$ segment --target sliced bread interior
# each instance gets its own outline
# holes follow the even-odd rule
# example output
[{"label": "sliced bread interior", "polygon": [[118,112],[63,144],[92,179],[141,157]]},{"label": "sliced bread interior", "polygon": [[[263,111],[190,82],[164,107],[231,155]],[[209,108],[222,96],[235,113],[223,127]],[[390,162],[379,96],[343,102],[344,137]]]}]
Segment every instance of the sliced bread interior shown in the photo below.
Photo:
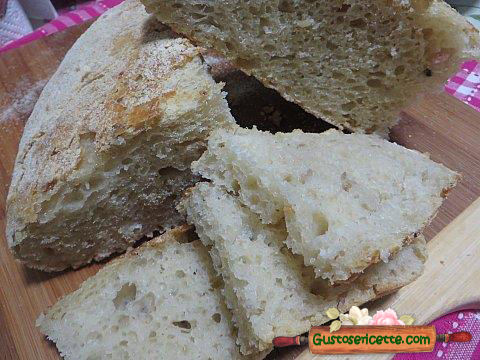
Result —
[{"label": "sliced bread interior", "polygon": [[206,138],[212,128],[227,127],[234,122],[220,85],[212,79],[196,48],[188,40],[181,38],[149,16],[138,0],[127,0],[100,17],[76,42],[44,89],[26,125],[19,149],[8,197],[7,214],[7,238],[14,255],[28,266],[48,271],[76,267],[124,250],[141,237],[155,230],[165,230],[184,221],[175,210],[176,199],[181,192],[199,180],[190,172],[190,163],[201,155],[206,146]]},{"label": "sliced bread interior", "polygon": [[225,0],[142,0],[149,12],[155,13],[160,20],[191,39],[197,44],[216,50],[248,74],[252,74],[266,85],[276,89],[288,100],[296,102],[313,114],[337,126],[361,132],[385,132],[396,123],[400,110],[418,97],[420,93],[434,89],[441,89],[448,76],[457,70],[461,58],[480,57],[479,32],[464,18],[442,0],[257,0],[246,1]]},{"label": "sliced bread interior", "polygon": [[[421,274],[426,256],[424,238],[415,238],[413,242],[401,250],[387,263],[379,263],[370,267],[352,283],[333,287],[326,281],[315,277],[311,267],[305,267],[301,257],[292,253],[285,245],[287,234],[285,226],[282,222],[272,225],[262,224],[258,216],[240,203],[237,197],[226,192],[224,188],[208,183],[197,183],[188,193],[179,206],[180,210],[186,213],[188,221],[195,226],[201,241],[208,247],[217,273],[222,276],[224,283],[223,293],[228,307],[232,310],[234,323],[238,329],[238,340],[242,353],[249,354],[272,349],[272,339],[278,336],[295,336],[308,331],[312,325],[318,325],[329,321],[324,311],[333,306],[344,312],[354,305],[359,305],[388,293],[411,282]],[[354,248],[347,251],[355,252]]]},{"label": "sliced bread interior", "polygon": [[375,135],[355,134],[346,135],[334,129],[320,134],[310,134],[297,131],[272,135],[267,132],[239,128],[234,131],[215,130],[209,139],[208,150],[191,166],[194,171],[238,197],[239,201],[259,216],[263,224],[279,224],[285,221],[288,234],[285,242],[295,253],[303,256],[305,264],[314,266],[316,275],[335,283],[351,280],[371,264],[381,261],[386,262],[428,224],[441,204],[447,191],[456,183],[458,174],[439,164],[432,161],[425,155],[389,142]]},{"label": "sliced bread interior", "polygon": [[[115,359],[218,359],[248,359],[241,356],[235,341],[231,319],[220,292],[221,281],[215,275],[208,252],[192,231],[185,227],[172,230],[111,262],[82,284],[78,290],[61,299],[37,320],[37,325],[44,334],[55,343],[62,356],[68,360]],[[266,354],[254,354],[249,359],[261,359]]]}]

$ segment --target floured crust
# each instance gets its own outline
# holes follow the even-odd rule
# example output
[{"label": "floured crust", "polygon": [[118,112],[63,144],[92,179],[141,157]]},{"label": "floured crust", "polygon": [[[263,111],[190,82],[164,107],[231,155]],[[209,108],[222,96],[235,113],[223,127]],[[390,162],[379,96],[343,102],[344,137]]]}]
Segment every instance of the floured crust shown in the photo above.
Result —
[{"label": "floured crust", "polygon": [[[141,131],[149,126],[149,122],[161,116],[161,103],[175,94],[162,87],[162,83],[157,81],[159,77],[164,76],[186,62],[192,61],[199,53],[187,40],[177,37],[161,44],[164,49],[156,49],[153,35],[146,35],[145,10],[135,1],[127,1],[101,17],[78,39],[44,89],[25,127],[19,148],[8,197],[8,212],[20,214],[25,222],[36,222],[39,203],[43,195],[55,190],[59,182],[65,181],[82,163],[82,135],[94,137],[93,144],[97,152],[106,152],[116,143],[118,135],[124,134],[130,136]],[[129,98],[129,103],[122,103],[123,94],[139,92],[140,88],[146,95],[142,97]],[[160,36],[173,37],[171,32],[152,20],[149,26],[158,27]],[[82,61],[86,51],[90,51],[94,61],[88,61],[89,66],[83,66]],[[162,59],[152,57],[152,52],[162,52]],[[123,33],[118,34],[118,28],[124,28]],[[16,241],[9,236],[12,245]],[[144,81],[137,81],[141,75]],[[10,222],[16,221],[10,217]]]},{"label": "floured crust", "polygon": [[231,125],[234,121],[229,111],[221,85],[213,80],[201,58],[198,49],[147,14],[139,0],[128,0],[104,14],[78,39],[44,89],[26,125],[20,144],[7,201],[7,239],[15,256],[28,266],[49,271],[81,266],[93,260],[100,260],[114,253],[122,252],[143,236],[157,230],[163,231],[182,223],[182,219],[174,209],[176,198],[183,189],[198,180],[189,170],[190,163],[202,154],[209,131],[213,128]]}]

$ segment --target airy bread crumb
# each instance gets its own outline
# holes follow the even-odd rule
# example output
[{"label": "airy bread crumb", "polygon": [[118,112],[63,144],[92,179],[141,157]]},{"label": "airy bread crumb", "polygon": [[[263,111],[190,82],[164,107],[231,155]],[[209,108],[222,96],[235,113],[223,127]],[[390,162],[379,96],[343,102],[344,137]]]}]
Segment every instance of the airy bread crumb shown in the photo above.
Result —
[{"label": "airy bread crumb", "polygon": [[284,243],[287,235],[285,224],[269,225],[262,224],[258,216],[241,204],[237,197],[229,194],[222,188],[209,183],[198,183],[188,194],[180,204],[180,209],[187,214],[187,220],[194,225],[201,240],[209,249],[217,273],[222,276],[225,284],[223,291],[228,307],[233,311],[233,320],[238,330],[237,342],[241,347],[241,353],[249,354],[272,349],[272,339],[278,336],[295,336],[308,331],[312,325],[319,325],[329,321],[324,311],[333,306],[344,312],[354,305],[359,305],[390,292],[411,282],[423,272],[423,265],[426,258],[424,238],[418,238],[397,253],[394,258],[387,263],[379,263],[370,267],[352,283],[331,287],[327,281],[316,278],[311,267],[304,267],[302,258],[291,253]]},{"label": "airy bread crumb", "polygon": [[154,13],[158,18],[199,45],[216,50],[248,74],[253,75],[266,85],[279,91],[286,99],[297,103],[313,114],[339,127],[361,132],[385,132],[397,122],[400,110],[420,97],[423,92],[440,91],[448,76],[455,73],[463,58],[480,58],[479,32],[463,17],[442,0],[367,0],[253,0],[247,1],[225,0],[142,0],[148,11]]},{"label": "airy bread crumb", "polygon": [[210,137],[207,150],[200,159],[192,164],[193,171],[212,181],[238,197],[239,201],[256,214],[264,224],[278,224],[285,221],[288,234],[285,242],[293,252],[303,256],[305,265],[314,267],[316,275],[335,283],[350,280],[372,264],[381,261],[386,262],[428,224],[441,204],[447,191],[454,186],[458,178],[458,174],[432,161],[425,155],[389,142],[375,135],[353,134],[347,135],[333,129],[320,134],[310,134],[297,131],[272,135],[267,132],[239,128],[234,131],[216,129]]},{"label": "airy bread crumb", "polygon": [[247,357],[241,355],[235,341],[231,319],[219,289],[221,282],[216,277],[207,251],[193,233],[185,227],[175,229],[149,242],[120,258],[111,262],[82,284],[78,290],[61,299],[37,320],[37,325],[56,345],[62,356],[68,360],[115,359],[219,359],[262,359],[265,353]]}]

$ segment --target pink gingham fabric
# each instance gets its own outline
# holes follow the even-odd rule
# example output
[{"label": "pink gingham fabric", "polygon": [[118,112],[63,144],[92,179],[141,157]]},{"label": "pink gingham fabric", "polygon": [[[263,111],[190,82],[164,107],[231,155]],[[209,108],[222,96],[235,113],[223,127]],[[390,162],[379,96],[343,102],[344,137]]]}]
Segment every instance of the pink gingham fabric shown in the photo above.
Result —
[{"label": "pink gingham fabric", "polygon": [[7,43],[2,47],[0,49],[0,53],[26,44],[33,41],[81,23],[97,17],[106,11],[122,2],[124,0],[103,0],[91,2],[80,6],[77,6],[75,10],[64,12],[60,12],[60,16],[48,23],[40,27],[31,33],[19,39]]},{"label": "pink gingham fabric", "polygon": [[449,79],[445,87],[446,92],[472,107],[478,111],[480,111],[480,63],[474,60],[464,62],[461,69],[456,75]]},{"label": "pink gingham fabric", "polygon": [[480,310],[467,310],[452,313],[444,316],[434,321],[431,325],[435,326],[437,334],[443,334],[464,331],[469,331],[472,335],[472,340],[467,343],[436,343],[435,347],[433,352],[427,353],[399,354],[395,356],[394,360],[480,360]]}]

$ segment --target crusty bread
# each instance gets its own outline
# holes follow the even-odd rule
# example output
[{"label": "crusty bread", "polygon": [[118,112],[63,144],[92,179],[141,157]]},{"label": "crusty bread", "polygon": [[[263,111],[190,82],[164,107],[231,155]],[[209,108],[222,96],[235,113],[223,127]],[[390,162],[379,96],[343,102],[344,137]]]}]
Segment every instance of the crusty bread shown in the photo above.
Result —
[{"label": "crusty bread", "polygon": [[346,135],[337,130],[332,130],[319,134],[310,134],[299,131],[273,134],[267,132],[239,128],[234,131],[228,130],[215,130],[210,137],[207,150],[198,161],[192,163],[193,171],[212,181],[216,186],[220,186],[237,195],[240,201],[258,215],[264,224],[277,224],[285,220],[288,233],[287,244],[294,253],[304,256],[305,265],[313,265],[317,275],[334,283],[351,280],[369,266],[381,260],[386,261],[428,224],[441,204],[446,192],[455,185],[458,174],[432,161],[425,155],[389,142],[375,135],[355,134]]},{"label": "crusty bread", "polygon": [[[37,327],[53,341],[63,357],[74,360],[103,359],[243,359],[235,342],[230,316],[218,287],[221,283],[216,277],[207,251],[195,235],[185,227],[172,230],[117,259],[108,264],[95,275],[84,282],[78,290],[61,299],[37,320]],[[260,359],[265,354],[257,354],[249,359]]]},{"label": "crusty bread", "polygon": [[189,170],[191,161],[197,159],[205,149],[207,135],[212,128],[228,126],[233,123],[221,84],[214,83],[199,55],[199,50],[148,15],[138,0],[127,0],[99,18],[76,42],[44,89],[26,125],[19,149],[8,197],[7,234],[9,245],[16,257],[29,266],[44,270],[61,270],[71,266],[76,267],[124,250],[144,235],[156,230],[167,229],[183,221],[174,208],[178,194],[197,180]]},{"label": "crusty bread", "polygon": [[232,310],[234,322],[238,329],[238,340],[242,353],[247,354],[272,349],[272,339],[277,336],[293,336],[308,331],[312,325],[318,325],[328,321],[325,312],[329,307],[335,307],[344,312],[354,305],[359,305],[390,292],[412,281],[422,273],[424,261],[426,260],[424,241],[421,237],[401,250],[391,261],[373,265],[352,283],[333,287],[329,286],[328,282],[315,277],[311,267],[304,267],[302,258],[292,254],[284,244],[287,234],[285,224],[264,225],[254,213],[240,203],[237,197],[229,194],[223,189],[210,183],[197,183],[179,205],[180,209],[187,214],[188,221],[195,225],[198,234],[204,245],[208,246],[216,271],[222,275],[225,284],[223,290],[228,306]]},{"label": "crusty bread", "polygon": [[419,93],[441,87],[448,76],[456,71],[461,58],[480,57],[479,32],[466,20],[442,0],[255,0],[246,1],[226,0],[142,0],[149,12],[155,13],[160,20],[191,39],[197,44],[217,50],[244,71],[255,76],[266,85],[276,89],[288,100],[296,102],[313,114],[339,127],[364,132],[385,132],[396,123],[399,112],[406,104],[418,98]]}]

